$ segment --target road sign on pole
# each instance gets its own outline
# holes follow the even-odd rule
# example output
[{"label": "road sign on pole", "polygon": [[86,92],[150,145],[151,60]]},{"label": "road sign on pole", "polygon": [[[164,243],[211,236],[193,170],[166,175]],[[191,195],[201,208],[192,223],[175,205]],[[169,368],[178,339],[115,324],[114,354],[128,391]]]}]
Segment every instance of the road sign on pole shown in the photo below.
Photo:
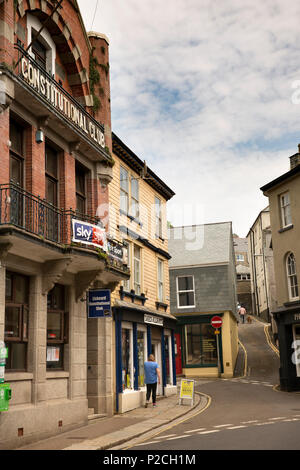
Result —
[{"label": "road sign on pole", "polygon": [[219,316],[214,316],[211,320],[211,326],[213,326],[215,328],[220,328],[222,325],[223,321],[221,317]]},{"label": "road sign on pole", "polygon": [[218,377],[221,377],[221,365],[220,360],[219,341],[219,336],[218,336],[220,333],[219,329],[222,325],[223,321],[221,317],[219,316],[214,316],[211,320],[211,326],[215,328],[216,339],[217,347],[218,368]]}]

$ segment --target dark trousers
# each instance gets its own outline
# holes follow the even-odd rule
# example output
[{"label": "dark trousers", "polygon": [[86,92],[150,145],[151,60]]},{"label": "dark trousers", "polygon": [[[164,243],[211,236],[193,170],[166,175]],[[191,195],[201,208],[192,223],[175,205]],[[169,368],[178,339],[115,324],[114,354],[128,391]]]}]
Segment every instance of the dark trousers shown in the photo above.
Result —
[{"label": "dark trousers", "polygon": [[157,383],[153,383],[151,384],[146,384],[147,388],[147,392],[146,397],[147,401],[149,401],[152,393],[152,402],[155,403],[156,403],[156,397]]}]

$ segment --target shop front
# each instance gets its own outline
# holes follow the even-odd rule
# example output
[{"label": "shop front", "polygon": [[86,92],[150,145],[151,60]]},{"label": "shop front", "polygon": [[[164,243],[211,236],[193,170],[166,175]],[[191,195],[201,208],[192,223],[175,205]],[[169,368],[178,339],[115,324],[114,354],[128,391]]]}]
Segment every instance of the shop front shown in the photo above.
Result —
[{"label": "shop front", "polygon": [[154,312],[140,305],[130,304],[123,301],[115,301],[114,314],[116,337],[116,412],[120,414],[145,404],[146,387],[144,376],[144,363],[150,354],[154,355],[161,372],[161,382],[156,390],[158,395],[168,396],[177,392],[176,381],[175,349],[174,334],[176,319],[172,316],[167,314]]},{"label": "shop front", "polygon": [[296,303],[290,304],[285,304],[285,308],[279,309],[273,313],[278,329],[278,334],[280,353],[280,367],[279,371],[280,379],[280,390],[291,392],[300,390],[300,302]]}]

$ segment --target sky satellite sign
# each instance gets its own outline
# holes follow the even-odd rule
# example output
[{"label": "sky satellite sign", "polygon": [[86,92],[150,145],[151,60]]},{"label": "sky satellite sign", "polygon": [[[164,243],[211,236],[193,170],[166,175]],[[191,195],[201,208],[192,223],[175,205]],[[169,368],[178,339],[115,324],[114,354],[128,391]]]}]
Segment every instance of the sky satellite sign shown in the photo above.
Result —
[{"label": "sky satellite sign", "polygon": [[104,228],[85,222],[74,219],[72,221],[73,235],[72,242],[82,243],[95,246],[101,249],[106,252],[107,250],[107,246],[106,233]]}]

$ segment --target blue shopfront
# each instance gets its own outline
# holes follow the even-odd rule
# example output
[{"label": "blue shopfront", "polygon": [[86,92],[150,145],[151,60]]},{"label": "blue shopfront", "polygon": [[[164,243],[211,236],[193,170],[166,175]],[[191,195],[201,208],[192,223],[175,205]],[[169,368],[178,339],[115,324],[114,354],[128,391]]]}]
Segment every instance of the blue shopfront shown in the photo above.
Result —
[{"label": "blue shopfront", "polygon": [[154,354],[155,358],[159,365],[161,372],[161,382],[157,388],[158,396],[168,396],[177,393],[176,380],[175,349],[174,334],[177,319],[170,314],[152,311],[138,305],[120,301],[113,309],[115,324],[116,358],[116,413],[122,413],[143,405],[145,401],[146,387],[144,381],[144,363],[150,354]]}]

